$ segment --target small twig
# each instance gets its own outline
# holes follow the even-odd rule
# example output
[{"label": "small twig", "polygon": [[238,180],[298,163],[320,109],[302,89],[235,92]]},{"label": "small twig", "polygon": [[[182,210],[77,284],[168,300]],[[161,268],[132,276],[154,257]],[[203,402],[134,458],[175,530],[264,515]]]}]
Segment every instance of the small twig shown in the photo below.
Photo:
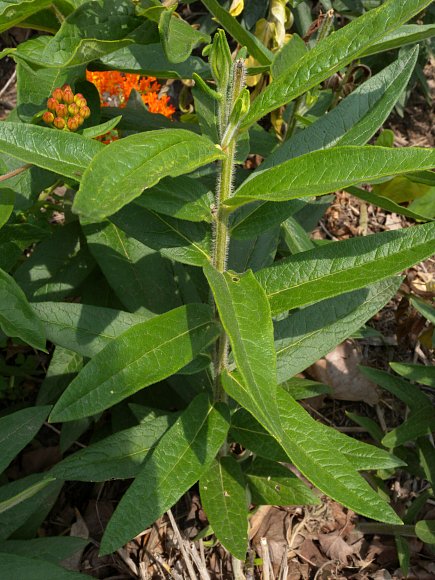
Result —
[{"label": "small twig", "polygon": [[267,542],[267,538],[263,537],[260,540],[261,548],[263,563],[263,580],[275,580],[271,564],[269,550]]},{"label": "small twig", "polygon": [[329,232],[329,231],[324,224],[322,220],[321,221],[320,219],[319,224],[321,228],[325,233],[328,237],[334,241],[338,241],[338,238]]},{"label": "small twig", "polygon": [[15,81],[16,77],[16,71],[13,72],[13,73],[6,83],[0,91],[0,98],[1,98],[11,84]]},{"label": "small twig", "polygon": [[[44,422],[44,426],[48,427],[50,429],[55,432],[59,437],[61,434],[60,430],[55,427],[51,424],[47,422]],[[82,448],[87,448],[87,446],[77,441],[75,441],[73,443]]]},{"label": "small twig", "polygon": [[166,512],[170,521],[174,532],[178,542],[180,550],[182,554],[191,580],[198,580],[188,553],[185,548],[184,541],[179,530],[174,517],[171,510],[169,510]]},{"label": "small twig", "polygon": [[246,580],[246,577],[243,571],[243,562],[240,560],[234,557],[232,557],[232,566],[234,578],[236,580]]},{"label": "small twig", "polygon": [[0,182],[7,180],[23,172],[32,167],[32,165],[31,164],[27,164],[0,176]]},{"label": "small twig", "polygon": [[328,560],[318,569],[314,577],[314,580],[319,580],[317,579],[320,578],[321,571],[322,572],[328,565],[336,563],[333,561],[335,560]]}]

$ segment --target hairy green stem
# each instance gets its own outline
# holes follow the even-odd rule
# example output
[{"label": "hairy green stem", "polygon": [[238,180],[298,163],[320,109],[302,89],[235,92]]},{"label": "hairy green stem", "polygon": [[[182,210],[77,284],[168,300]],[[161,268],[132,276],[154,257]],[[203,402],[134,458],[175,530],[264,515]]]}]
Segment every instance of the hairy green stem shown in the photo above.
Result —
[{"label": "hairy green stem", "polygon": [[[220,272],[225,272],[227,265],[227,260],[230,238],[228,226],[229,217],[225,207],[225,201],[233,195],[233,176],[235,161],[237,134],[237,130],[234,136],[224,150],[226,156],[221,163],[217,183],[214,243],[212,261],[215,268]],[[244,87],[245,73],[243,62],[237,61],[233,68],[233,78],[229,92],[220,103],[219,117],[221,121],[221,140],[227,128],[231,112],[235,102]],[[224,401],[228,398],[221,385],[220,376],[227,365],[229,343],[227,335],[224,331],[218,341],[214,359],[215,381],[215,400]]]}]

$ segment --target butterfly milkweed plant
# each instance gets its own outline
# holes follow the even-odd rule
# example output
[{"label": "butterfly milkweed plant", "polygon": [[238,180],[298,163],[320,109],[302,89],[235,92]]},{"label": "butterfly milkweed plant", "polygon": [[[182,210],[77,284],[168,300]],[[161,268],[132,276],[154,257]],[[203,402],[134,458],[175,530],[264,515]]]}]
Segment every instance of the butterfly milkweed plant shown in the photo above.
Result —
[{"label": "butterfly milkweed plant", "polygon": [[[0,0],[0,32],[16,26],[33,29],[23,42],[0,53],[16,63],[17,104],[0,126],[0,321],[2,345],[38,356],[40,375],[31,389],[15,377],[23,393],[11,395],[14,377],[7,374],[2,393],[0,468],[4,473],[0,490],[0,577],[19,572],[59,579],[77,576],[56,563],[84,542],[79,538],[39,538],[50,548],[24,548],[12,538],[33,538],[67,482],[128,481],[101,538],[100,554],[112,554],[154,523],[196,484],[210,527],[209,532],[238,560],[246,560],[249,511],[260,505],[315,505],[326,495],[363,517],[397,526],[402,523],[383,493],[371,486],[365,472],[392,473],[405,463],[387,450],[363,443],[315,420],[298,401],[325,391],[323,387],[304,380],[300,373],[362,327],[398,292],[403,270],[435,254],[435,222],[375,193],[370,186],[403,175],[409,181],[434,185],[435,149],[368,145],[404,93],[417,63],[420,44],[435,28],[416,19],[430,4],[429,0],[388,0],[349,19],[334,19],[332,11],[309,34],[297,11],[310,3],[285,1],[287,15],[296,14],[295,24],[280,36],[277,22],[270,42],[216,0],[192,2],[186,17],[182,3],[153,0]],[[339,241],[312,241],[309,236],[334,193],[339,190],[409,218],[410,227]],[[61,456],[53,467],[16,479],[7,477],[10,464],[42,431],[60,435]],[[363,63],[373,62],[379,56],[371,76],[362,75],[356,89],[343,91],[343,82]],[[73,443],[86,433],[80,447]]]}]

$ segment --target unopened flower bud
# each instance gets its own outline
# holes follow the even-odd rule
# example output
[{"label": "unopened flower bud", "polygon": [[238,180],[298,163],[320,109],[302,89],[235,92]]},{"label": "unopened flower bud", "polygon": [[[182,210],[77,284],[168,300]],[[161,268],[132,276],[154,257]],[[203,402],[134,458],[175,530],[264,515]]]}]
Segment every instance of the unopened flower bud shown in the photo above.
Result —
[{"label": "unopened flower bud", "polygon": [[71,117],[73,118],[69,118],[67,122],[68,129],[71,131],[75,131],[78,129],[79,125],[78,121],[77,121],[76,117]]},{"label": "unopened flower bud", "polygon": [[58,129],[64,129],[66,124],[64,119],[60,117],[56,117],[53,122],[54,126]]},{"label": "unopened flower bud", "polygon": [[73,117],[72,118],[76,120],[78,124],[79,128],[84,122],[84,118],[79,114],[78,114]]},{"label": "unopened flower bud", "polygon": [[56,111],[56,109],[59,104],[57,100],[55,98],[51,97],[47,100],[47,106],[48,110],[52,111]]},{"label": "unopened flower bud", "polygon": [[229,84],[232,68],[232,63],[231,52],[226,37],[225,32],[221,29],[219,29],[214,36],[210,57],[210,63],[213,76],[219,88],[225,91]]},{"label": "unopened flower bud", "polygon": [[42,116],[43,121],[48,124],[52,124],[54,120],[54,116],[52,112],[48,111],[46,111]]},{"label": "unopened flower bud", "polygon": [[68,110],[69,114],[73,116],[79,113],[79,107],[74,103],[73,103],[68,106]]},{"label": "unopened flower bud", "polygon": [[56,108],[56,113],[57,117],[66,117],[68,114],[68,109],[66,105],[64,104],[59,104]]},{"label": "unopened flower bud", "polygon": [[90,117],[91,113],[91,112],[88,106],[85,106],[81,107],[79,112],[80,116],[84,119],[88,119]]},{"label": "unopened flower bud", "polygon": [[63,93],[63,102],[67,104],[70,104],[74,102],[74,95],[71,90],[64,90]]},{"label": "unopened flower bud", "polygon": [[59,103],[62,102],[63,94],[63,93],[62,89],[58,88],[56,88],[52,93],[52,97],[58,101]]},{"label": "unopened flower bud", "polygon": [[62,85],[61,89],[64,91],[68,91],[72,92],[72,89],[70,85],[69,84],[65,84],[63,85]]},{"label": "unopened flower bud", "polygon": [[83,95],[81,93],[77,93],[74,97],[74,101],[80,108],[87,105],[87,102]]}]

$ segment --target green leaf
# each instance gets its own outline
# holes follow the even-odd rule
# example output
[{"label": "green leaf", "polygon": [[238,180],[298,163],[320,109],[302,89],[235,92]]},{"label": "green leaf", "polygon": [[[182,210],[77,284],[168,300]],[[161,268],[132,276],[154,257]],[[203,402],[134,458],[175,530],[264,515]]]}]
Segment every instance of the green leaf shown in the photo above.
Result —
[{"label": "green leaf", "polygon": [[395,213],[409,217],[414,220],[423,221],[428,221],[428,217],[423,216],[407,207],[402,206],[384,196],[378,195],[360,188],[350,186],[345,189],[354,196],[376,206],[386,210],[391,213]]},{"label": "green leaf", "polygon": [[89,542],[87,539],[69,536],[63,537],[43,537],[27,540],[9,540],[0,543],[0,552],[44,560],[54,563],[60,563],[67,558],[84,549]]},{"label": "green leaf", "polygon": [[173,10],[168,9],[162,11],[159,22],[159,29],[161,41],[167,57],[170,62],[177,63],[183,62],[187,60],[191,54],[195,46],[201,43],[209,43],[211,40],[210,36],[195,29],[186,22],[173,14]]},{"label": "green leaf", "polygon": [[51,0],[5,0],[0,2],[0,33],[16,25],[30,16],[35,13],[51,4]]},{"label": "green leaf", "polygon": [[297,220],[290,215],[281,225],[282,239],[292,254],[305,253],[305,252],[314,248],[314,244],[307,233]]},{"label": "green leaf", "polygon": [[115,479],[127,479],[137,477],[142,464],[150,451],[155,447],[162,436],[172,424],[177,417],[173,415],[164,415],[146,423],[120,431],[69,456],[58,464],[49,473],[58,479],[77,481],[105,481]]},{"label": "green leaf", "polygon": [[367,12],[362,16],[354,20],[319,43],[303,57],[299,59],[283,74],[260,94],[252,105],[250,111],[242,124],[247,127],[268,113],[285,104],[311,89],[356,58],[371,46],[419,12],[429,4],[431,0],[409,0],[405,3],[399,3],[395,0],[388,0],[378,8]]},{"label": "green leaf", "polygon": [[262,65],[269,65],[273,57],[272,53],[252,34],[240,25],[238,21],[223,7],[219,3],[217,0],[201,0],[214,17],[241,46],[245,46],[250,54]]},{"label": "green leaf", "polygon": [[222,324],[229,338],[232,348],[234,359],[247,387],[252,404],[260,417],[267,412],[270,421],[277,420],[278,410],[275,405],[276,364],[275,351],[273,340],[273,329],[269,305],[264,292],[251,271],[241,275],[226,272],[222,274],[208,264],[204,270],[214,296]]},{"label": "green leaf", "polygon": [[430,399],[422,392],[418,386],[412,384],[408,381],[386,372],[378,369],[361,366],[360,367],[361,372],[371,381],[375,383],[395,396],[407,405],[411,411],[416,411],[431,404]]},{"label": "green leaf", "polygon": [[228,260],[228,268],[238,272],[242,272],[248,269],[252,269],[255,272],[272,264],[275,258],[279,241],[280,233],[279,226],[276,226],[253,238],[240,240],[233,238],[230,241],[230,246]]},{"label": "green leaf", "polygon": [[308,47],[298,34],[293,34],[289,40],[275,53],[271,65],[271,74],[273,79],[277,79],[281,74],[285,74],[288,69],[308,52]]},{"label": "green leaf", "polygon": [[398,59],[365,82],[340,102],[337,106],[308,127],[294,135],[278,147],[274,151],[257,170],[255,174],[260,173],[265,169],[281,163],[295,157],[317,150],[339,145],[364,145],[375,133],[387,118],[406,86],[414,68],[418,55],[418,46],[400,53]]},{"label": "green leaf", "polygon": [[39,36],[19,45],[13,56],[45,67],[70,67],[95,60],[134,42],[128,35],[141,24],[141,20],[136,17],[134,5],[127,0],[94,0],[81,5],[64,20],[58,32],[53,36]]},{"label": "green leaf", "polygon": [[72,382],[54,407],[49,419],[52,422],[69,421],[95,414],[112,406],[130,395],[175,373],[215,340],[219,334],[219,328],[213,320],[213,314],[209,306],[201,304],[190,304],[173,310],[136,325],[126,331],[108,345],[90,361]]},{"label": "green leaf", "polygon": [[417,310],[430,322],[435,325],[435,308],[425,301],[413,296],[410,300],[411,304]]},{"label": "green leaf", "polygon": [[0,229],[6,224],[14,209],[15,196],[15,192],[8,188],[0,188]]},{"label": "green leaf", "polygon": [[[29,478],[24,478],[13,483],[16,483],[17,492],[12,494],[8,493],[11,490],[15,490],[13,485],[7,485],[0,488],[0,515],[22,504],[55,481],[53,477],[47,476],[42,477],[38,474],[37,480],[29,485],[23,486],[32,480]],[[5,494],[10,496],[5,498]]]},{"label": "green leaf", "polygon": [[150,313],[143,312],[136,314],[113,309],[83,304],[54,302],[47,302],[32,303],[32,307],[44,325],[48,340],[55,344],[89,358],[93,357],[116,338],[131,327],[153,317]]},{"label": "green leaf", "polygon": [[191,57],[182,63],[171,63],[166,57],[162,46],[159,42],[158,44],[134,44],[116,51],[100,60],[108,70],[116,70],[149,76],[153,76],[157,78],[191,79],[194,72],[203,77],[210,78],[210,71],[208,66],[202,59],[195,57]]},{"label": "green leaf", "polygon": [[164,256],[179,262],[196,266],[203,266],[211,260],[211,229],[209,225],[181,220],[169,217],[144,208],[133,202],[122,209],[110,219],[129,236],[158,251]]},{"label": "green leaf", "polygon": [[122,115],[119,115],[101,124],[94,126],[89,127],[84,129],[82,134],[86,137],[92,139],[102,135],[114,129],[118,125],[122,118]]},{"label": "green leaf", "polygon": [[[359,147],[353,146],[343,146],[312,152],[290,160],[266,170],[246,181],[236,191],[234,196],[225,203],[229,206],[236,207],[257,199],[263,199],[267,201],[284,201],[295,198],[326,194],[353,185],[370,182],[386,176],[403,174],[412,171],[428,169],[435,164],[435,149],[407,148],[396,149],[368,146]],[[323,168],[320,180],[318,171],[319,167]]]},{"label": "green leaf", "polygon": [[141,194],[144,189],[151,187],[167,176],[175,177],[186,173],[223,157],[223,153],[210,141],[189,131],[178,129],[166,129],[132,135],[121,140],[113,142],[97,155],[84,174],[80,188],[75,198],[73,206],[74,211],[90,220],[99,221],[114,213]]},{"label": "green leaf", "polygon": [[[73,351],[57,346],[54,350],[48,369],[43,382],[38,391],[36,405],[45,405],[53,403],[57,400],[74,377],[81,369],[83,365],[83,358]],[[59,303],[56,303],[55,309],[58,308]]]},{"label": "green leaf", "polygon": [[201,501],[209,522],[217,538],[230,553],[240,560],[245,560],[248,544],[248,510],[245,479],[239,463],[231,456],[226,456],[214,460],[210,467],[204,474],[200,481],[200,489]]},{"label": "green leaf", "polygon": [[[291,396],[279,387],[276,391],[276,404],[279,410],[278,422],[269,418],[268,411],[269,404],[267,400],[261,420],[262,424],[276,440],[294,464],[309,481],[334,500],[367,517],[390,523],[400,523],[400,520],[393,510],[387,505],[358,473],[346,457],[337,452],[325,438],[323,429]],[[252,402],[249,390],[237,374],[223,373],[223,385],[228,394],[260,420],[260,415]],[[272,405],[273,414],[276,406]]]},{"label": "green leaf", "polygon": [[281,203],[255,202],[245,206],[232,214],[232,221],[230,230],[231,234],[231,238],[240,239],[250,239],[279,224],[305,206],[306,202],[296,199]]},{"label": "green leaf", "polygon": [[417,535],[420,540],[428,544],[435,544],[435,520],[422,520],[416,523],[415,530]]},{"label": "green leaf", "polygon": [[20,338],[35,348],[45,351],[45,336],[44,329],[21,289],[12,277],[8,274],[0,269],[0,327],[7,336]]},{"label": "green leaf", "polygon": [[328,394],[332,392],[331,388],[329,386],[313,381],[304,378],[294,377],[279,385],[283,388],[296,400],[301,400],[321,395],[322,394]]},{"label": "green leaf", "polygon": [[6,153],[23,161],[79,181],[85,169],[95,155],[105,147],[102,143],[89,139],[75,133],[55,130],[47,127],[11,122],[2,122],[0,126],[0,152]]},{"label": "green leaf", "polygon": [[4,471],[9,464],[15,457],[33,438],[42,426],[48,415],[50,407],[29,407],[4,416],[0,420],[0,473]]},{"label": "green leaf", "polygon": [[363,56],[373,55],[382,52],[399,48],[406,45],[420,42],[435,35],[435,24],[407,24],[409,25],[404,25],[386,35],[382,39],[371,46],[364,52]]},{"label": "green leaf", "polygon": [[139,474],[120,502],[106,529],[102,542],[100,553],[105,554],[113,552],[150,525],[175,503],[203,474],[209,467],[225,439],[229,424],[229,414],[226,405],[219,403],[211,406],[206,395],[198,395],[162,438],[154,451],[145,462]]},{"label": "green leaf", "polygon": [[[165,311],[180,305],[173,270],[171,263],[153,250],[136,240],[128,236],[110,221],[105,221],[101,223],[85,225],[83,229],[86,235],[89,249],[95,258],[110,285],[122,303],[128,310],[142,314],[149,319],[152,315],[152,311]],[[146,222],[142,222],[142,227],[147,228]]]},{"label": "green leaf", "polygon": [[434,254],[435,222],[399,230],[391,231],[364,237],[355,238],[315,248],[279,261],[255,274],[256,278],[265,290],[273,315],[346,292],[361,288],[397,273]]},{"label": "green leaf", "polygon": [[431,387],[435,387],[435,366],[427,366],[415,364],[395,363],[390,363],[390,365],[393,369],[396,372],[409,380]]},{"label": "green leaf", "polygon": [[387,433],[382,440],[382,444],[386,447],[391,448],[397,447],[406,443],[409,441],[414,441],[418,438],[429,434],[433,431],[435,431],[435,410],[429,405],[411,413],[408,419],[398,427]]},{"label": "green leaf", "polygon": [[297,311],[286,318],[276,323],[275,329],[278,383],[282,382],[302,371],[330,351],[347,338],[373,316],[388,302],[398,289],[401,278],[390,278],[372,285],[365,289],[355,291],[347,294],[343,297],[329,299]]},{"label": "green leaf", "polygon": [[277,505],[281,506],[300,505],[319,505],[320,501],[307,486],[286,467],[275,462],[265,459],[257,457],[251,464],[245,474],[250,490],[253,503],[259,505]]},{"label": "green leaf", "polygon": [[19,580],[24,580],[28,578],[32,578],[32,580],[78,580],[79,576],[82,580],[83,575],[77,572],[70,571],[55,564],[40,559],[7,553],[0,553],[0,576],[7,578],[13,570],[14,579]]},{"label": "green leaf", "polygon": [[167,177],[161,180],[158,184],[146,191],[143,195],[136,199],[135,203],[153,211],[176,218],[196,222],[204,221],[208,222],[212,222],[211,211],[211,206],[214,202],[214,196],[212,191],[198,180],[185,176],[180,176],[176,178]]}]

